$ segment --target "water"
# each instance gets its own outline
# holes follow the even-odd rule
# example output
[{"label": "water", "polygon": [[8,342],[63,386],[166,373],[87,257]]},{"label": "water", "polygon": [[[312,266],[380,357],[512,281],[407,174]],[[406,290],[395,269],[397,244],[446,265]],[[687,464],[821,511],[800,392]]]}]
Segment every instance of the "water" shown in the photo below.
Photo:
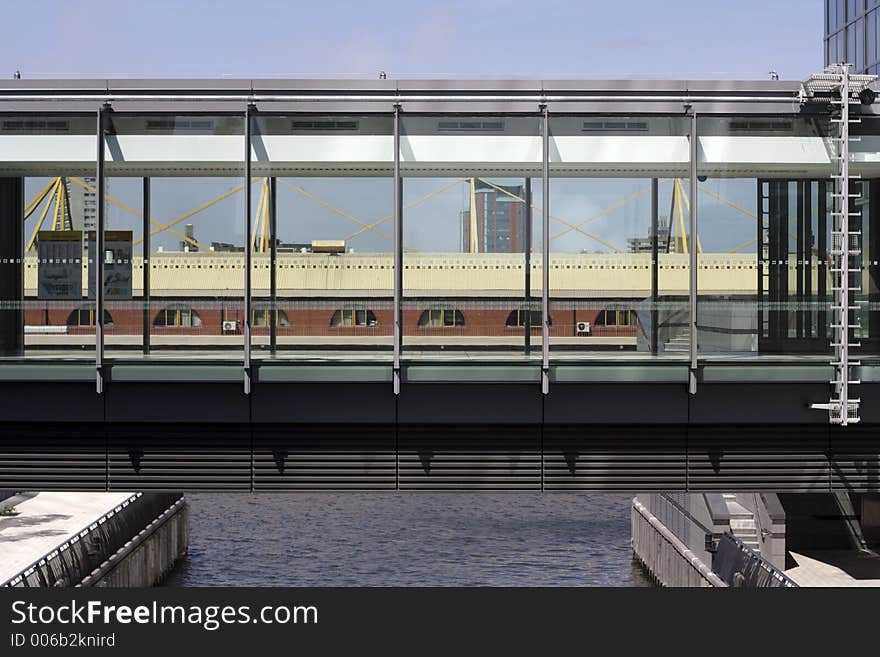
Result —
[{"label": "water", "polygon": [[540,586],[650,586],[642,570],[632,559],[630,543],[630,496],[594,494],[502,494],[327,493],[321,494],[190,494],[190,546],[188,555],[165,582],[171,586]]}]

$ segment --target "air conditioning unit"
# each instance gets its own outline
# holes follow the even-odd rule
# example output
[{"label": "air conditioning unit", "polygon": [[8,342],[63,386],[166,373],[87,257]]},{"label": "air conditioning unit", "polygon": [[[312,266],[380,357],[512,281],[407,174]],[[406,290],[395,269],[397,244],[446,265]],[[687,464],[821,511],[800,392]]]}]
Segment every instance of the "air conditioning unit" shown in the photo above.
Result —
[{"label": "air conditioning unit", "polygon": [[576,323],[576,335],[591,335],[591,327],[590,322],[580,321]]},{"label": "air conditioning unit", "polygon": [[238,322],[235,320],[222,320],[222,332],[227,333],[236,332],[238,329]]}]

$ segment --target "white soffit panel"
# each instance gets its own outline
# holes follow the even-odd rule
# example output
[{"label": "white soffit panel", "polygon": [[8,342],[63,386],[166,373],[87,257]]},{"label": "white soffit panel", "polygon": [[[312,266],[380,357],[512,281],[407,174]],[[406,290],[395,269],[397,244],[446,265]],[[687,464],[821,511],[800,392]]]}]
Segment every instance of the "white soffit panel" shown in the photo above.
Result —
[{"label": "white soffit panel", "polygon": [[455,163],[488,164],[517,163],[534,165],[542,163],[542,140],[540,136],[466,135],[438,136],[430,135],[401,136],[401,162],[426,165]]},{"label": "white soffit panel", "polygon": [[646,164],[657,165],[662,168],[673,167],[689,164],[689,142],[686,136],[604,136],[559,136],[551,139],[551,163],[556,164],[598,165],[615,168],[623,168],[629,165],[641,168]]},{"label": "white soffit panel", "polygon": [[769,170],[795,168],[799,167],[830,166],[831,160],[829,149],[824,138],[805,136],[707,136],[699,138],[701,157],[701,164],[705,163],[708,167],[730,165],[759,170],[764,166]]},{"label": "white soffit panel", "polygon": [[255,162],[275,162],[340,163],[393,162],[393,136],[389,135],[266,135],[253,138],[252,157]]}]

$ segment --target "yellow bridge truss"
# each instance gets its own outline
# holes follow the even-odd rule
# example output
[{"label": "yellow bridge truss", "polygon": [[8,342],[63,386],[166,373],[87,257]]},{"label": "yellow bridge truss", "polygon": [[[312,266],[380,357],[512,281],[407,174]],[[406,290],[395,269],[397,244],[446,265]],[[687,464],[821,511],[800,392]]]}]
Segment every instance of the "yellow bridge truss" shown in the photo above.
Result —
[{"label": "yellow bridge truss", "polygon": [[[24,208],[25,222],[42,206],[34,229],[26,246],[26,251],[33,249],[38,234],[52,209],[52,219],[49,230],[72,230],[68,185],[73,184],[92,192],[97,191],[94,186],[77,177],[55,177],[50,180]],[[660,180],[660,184],[672,184],[672,214],[669,218],[669,235],[666,248],[677,253],[688,253],[689,249],[686,218],[690,212],[690,201],[681,178]],[[470,231],[469,252],[478,253],[476,204],[475,199],[477,181],[524,204],[525,199],[481,177],[468,177],[447,182],[426,195],[405,205],[404,210],[416,207],[462,184],[468,185]],[[581,234],[615,253],[623,253],[625,250],[584,229],[586,225],[601,218],[650,193],[651,187],[646,187],[595,213],[576,223],[552,214],[549,219],[566,227],[550,237],[551,242],[573,232]],[[297,185],[279,177],[276,182],[360,227],[345,237],[346,242],[368,231],[392,241],[392,235],[378,227],[394,218],[392,213],[370,222],[366,222]],[[253,252],[266,253],[270,247],[269,213],[271,204],[269,178],[252,178],[251,183],[260,185],[255,216],[251,225],[250,246]],[[151,237],[167,231],[201,251],[210,251],[209,247],[176,230],[174,226],[214,206],[244,189],[246,185],[240,184],[218,195],[195,208],[165,223],[151,218]],[[700,188],[700,192],[736,210],[744,216],[757,221],[756,214],[708,189]],[[135,216],[143,218],[143,213],[106,194],[103,200]],[[729,250],[736,253],[756,243],[756,238]],[[143,242],[144,236],[132,241],[135,246]],[[697,237],[697,253],[702,252],[702,247]],[[531,208],[540,213],[542,208],[533,204]],[[541,243],[537,242],[534,250],[540,250]]]}]

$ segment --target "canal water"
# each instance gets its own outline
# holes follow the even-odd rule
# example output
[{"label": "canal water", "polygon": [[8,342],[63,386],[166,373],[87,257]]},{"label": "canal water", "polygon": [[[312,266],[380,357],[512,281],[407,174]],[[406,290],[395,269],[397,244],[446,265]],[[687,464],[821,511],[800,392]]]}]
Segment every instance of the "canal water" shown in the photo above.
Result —
[{"label": "canal water", "polygon": [[188,557],[179,564],[164,584],[173,586],[651,586],[644,573],[632,559],[630,543],[630,496],[598,494],[516,493],[501,494],[439,493],[356,493],[288,494],[188,494],[190,508],[190,545]]}]

